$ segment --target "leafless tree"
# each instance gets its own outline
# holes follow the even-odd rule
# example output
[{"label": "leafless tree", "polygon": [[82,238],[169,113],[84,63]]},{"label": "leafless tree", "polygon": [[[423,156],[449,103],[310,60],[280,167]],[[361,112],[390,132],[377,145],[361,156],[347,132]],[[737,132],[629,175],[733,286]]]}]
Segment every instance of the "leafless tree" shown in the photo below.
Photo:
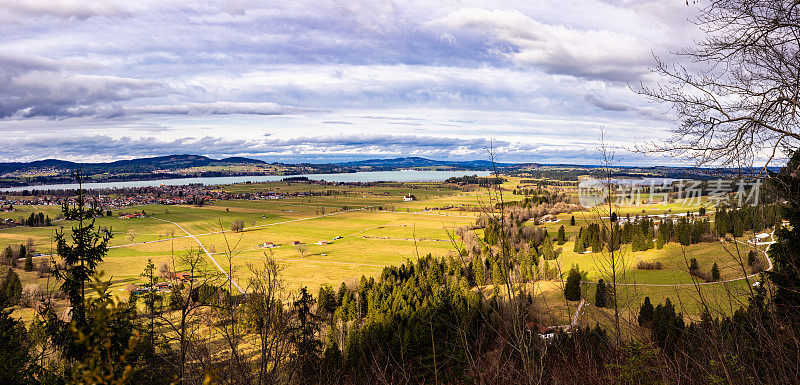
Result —
[{"label": "leafless tree", "polygon": [[714,0],[703,9],[696,21],[707,36],[695,46],[676,53],[691,64],[668,64],[659,59],[653,71],[666,80],[656,84],[642,84],[636,91],[658,102],[665,102],[678,117],[680,124],[674,131],[674,138],[663,143],[654,143],[639,150],[656,151],[692,159],[699,165],[724,164],[742,167],[752,166],[761,157],[767,158],[765,166],[775,157],[781,147],[796,148],[800,138],[800,127],[798,119],[800,110],[800,0]]},{"label": "leafless tree", "polygon": [[620,229],[617,217],[618,208],[616,204],[616,184],[613,178],[615,172],[616,154],[607,147],[605,140],[605,131],[601,133],[600,147],[602,183],[606,189],[605,200],[593,209],[597,221],[606,237],[601,237],[602,249],[598,257],[594,258],[594,262],[603,279],[608,285],[610,296],[610,303],[613,313],[614,336],[618,346],[622,341],[622,330],[621,309],[627,309],[634,299],[629,296],[634,290],[627,290],[624,294],[621,289],[629,284],[626,276],[626,272],[630,266],[627,265],[624,249],[618,236]]},{"label": "leafless tree", "polygon": [[244,229],[244,220],[238,219],[232,222],[230,227],[232,232],[237,233],[242,232]]},{"label": "leafless tree", "polygon": [[169,262],[165,261],[159,265],[159,276],[163,279],[167,280],[172,278],[173,271],[171,266]]},{"label": "leafless tree", "polygon": [[298,244],[296,247],[297,250],[300,254],[302,259],[303,258],[305,257],[308,250],[308,248],[306,245],[302,244]]},{"label": "leafless tree", "polygon": [[283,269],[271,256],[265,253],[265,258],[261,265],[247,264],[252,276],[249,281],[248,290],[248,306],[247,315],[249,327],[255,331],[257,344],[256,351],[258,351],[257,374],[257,384],[270,384],[280,382],[282,368],[288,358],[291,351],[291,345],[287,332],[288,322],[287,314],[283,308],[283,285],[280,274]]},{"label": "leafless tree", "polygon": [[[207,361],[202,360],[203,352],[199,327],[200,310],[210,302],[211,298],[203,298],[199,296],[208,296],[210,292],[197,289],[205,285],[213,285],[220,278],[208,265],[204,255],[200,249],[191,249],[184,255],[180,256],[177,265],[173,256],[173,271],[177,268],[182,270],[184,276],[182,280],[183,290],[180,290],[181,301],[178,309],[172,312],[161,313],[160,318],[167,331],[163,336],[168,341],[177,343],[179,359],[177,363],[181,380],[185,383],[192,383],[192,372],[199,373],[197,377],[202,379],[202,373],[208,368],[202,367]],[[201,370],[193,371],[189,368],[189,362],[201,366]]]}]

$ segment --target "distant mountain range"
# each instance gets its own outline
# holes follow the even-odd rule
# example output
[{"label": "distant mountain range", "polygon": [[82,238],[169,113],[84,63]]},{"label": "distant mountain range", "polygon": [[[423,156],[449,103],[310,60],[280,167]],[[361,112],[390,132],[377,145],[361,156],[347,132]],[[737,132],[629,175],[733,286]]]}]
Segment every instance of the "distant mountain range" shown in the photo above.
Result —
[{"label": "distant mountain range", "polygon": [[[270,163],[257,159],[238,157],[215,159],[204,156],[184,154],[125,160],[103,163],[82,163],[51,159],[28,162],[18,162],[0,163],[0,187],[66,183],[73,181],[71,173],[80,168],[91,182],[164,179],[190,177],[236,176],[245,175],[289,175],[323,173],[342,173],[362,171],[388,171],[404,169],[455,170],[473,171],[499,169],[508,174],[526,177],[542,177],[556,179],[573,180],[582,175],[600,175],[599,166],[584,165],[522,163],[493,163],[485,160],[463,161],[452,161],[436,160],[419,157],[406,157],[321,164],[303,163],[296,164],[280,163]],[[659,177],[709,179],[721,176],[732,176],[732,169],[700,169],[689,167],[659,167],[617,167],[615,175],[621,177]]]},{"label": "distant mountain range", "polygon": [[99,163],[82,163],[51,159],[28,162],[14,162],[0,163],[0,187],[23,186],[41,184],[54,184],[71,182],[73,171],[80,169],[92,182],[134,180],[162,179],[188,177],[202,177],[252,175],[292,175],[310,173],[341,173],[363,171],[382,171],[413,168],[418,169],[463,170],[491,170],[491,162],[485,161],[452,162],[413,157],[390,159],[378,159],[350,162],[322,164],[302,163],[298,164],[270,163],[260,160],[242,157],[234,157],[218,159],[197,155],[182,154]]},{"label": "distant mountain range", "polygon": [[[441,167],[448,167],[461,169],[488,170],[493,167],[492,162],[484,160],[466,161],[447,161],[435,160],[419,157],[401,157],[403,158],[381,159],[375,159],[337,163],[335,165],[343,167],[352,167],[361,168],[365,167],[376,168],[387,168],[391,169],[404,168]],[[511,163],[497,163],[496,167],[504,167],[511,166]]]},{"label": "distant mountain range", "polygon": [[18,171],[37,169],[55,169],[76,170],[80,168],[88,172],[96,171],[113,172],[139,171],[143,168],[148,169],[178,169],[192,167],[216,166],[250,164],[265,164],[266,162],[259,160],[240,157],[234,157],[216,160],[208,157],[197,155],[170,155],[166,156],[125,160],[103,163],[81,163],[52,159],[48,159],[29,162],[18,162],[0,163],[0,174]]}]

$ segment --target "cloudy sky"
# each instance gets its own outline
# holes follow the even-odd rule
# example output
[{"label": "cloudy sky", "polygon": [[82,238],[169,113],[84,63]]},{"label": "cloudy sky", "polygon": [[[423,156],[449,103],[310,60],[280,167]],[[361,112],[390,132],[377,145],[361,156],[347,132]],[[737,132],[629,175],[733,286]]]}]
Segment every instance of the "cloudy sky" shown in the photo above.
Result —
[{"label": "cloudy sky", "polygon": [[185,153],[216,157],[247,156],[268,160],[321,162],[381,157],[414,156],[456,160],[487,158],[487,147],[493,147],[501,161],[596,164],[601,129],[625,164],[672,163],[676,161],[626,152],[636,142],[665,139],[674,123],[663,107],[649,103],[628,88],[653,79],[648,69],[656,55],[669,58],[669,52],[688,45],[699,36],[690,21],[698,9],[682,0],[370,1],[184,1],[0,0],[0,161],[26,161],[46,158],[91,161]]}]

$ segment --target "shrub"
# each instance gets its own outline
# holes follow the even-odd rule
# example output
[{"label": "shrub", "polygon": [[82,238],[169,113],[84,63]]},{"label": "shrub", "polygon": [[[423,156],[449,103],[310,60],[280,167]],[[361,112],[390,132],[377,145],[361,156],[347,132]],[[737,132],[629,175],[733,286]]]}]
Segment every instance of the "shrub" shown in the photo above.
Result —
[{"label": "shrub", "polygon": [[21,293],[20,302],[21,305],[27,307],[34,308],[37,302],[44,300],[44,290],[37,284],[29,284],[24,286]]},{"label": "shrub", "polygon": [[690,270],[690,274],[706,282],[713,282],[712,277],[710,274],[700,270],[701,269],[693,269],[695,270]]},{"label": "shrub", "polygon": [[37,271],[40,278],[47,276],[50,272],[50,268],[49,263],[46,259],[41,259],[37,267]]},{"label": "shrub", "polygon": [[750,263],[751,272],[752,274],[756,274],[761,272],[765,270],[764,264],[762,259],[756,259],[751,265]]},{"label": "shrub", "polygon": [[662,266],[661,262],[658,261],[652,262],[639,261],[637,264],[637,269],[646,270],[662,270]]},{"label": "shrub", "polygon": [[756,263],[757,259],[757,255],[755,250],[750,250],[748,253],[748,258],[747,260],[748,266],[752,266],[751,267]]}]

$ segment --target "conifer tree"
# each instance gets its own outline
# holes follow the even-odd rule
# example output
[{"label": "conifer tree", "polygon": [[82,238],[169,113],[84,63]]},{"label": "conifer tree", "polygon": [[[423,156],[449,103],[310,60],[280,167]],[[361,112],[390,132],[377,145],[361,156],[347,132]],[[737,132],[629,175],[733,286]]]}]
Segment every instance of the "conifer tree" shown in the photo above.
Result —
[{"label": "conifer tree", "polygon": [[586,247],[583,240],[579,236],[575,241],[573,251],[577,253],[583,253],[586,251]]},{"label": "conifer tree", "polygon": [[8,269],[0,281],[0,312],[3,309],[17,304],[21,298],[22,288],[21,282],[18,275],[12,269]]},{"label": "conifer tree", "polygon": [[690,263],[689,270],[690,272],[694,271],[699,270],[699,264],[696,258],[691,258]]},{"label": "conifer tree", "polygon": [[717,263],[715,261],[714,263],[711,270],[711,277],[712,281],[719,281],[720,279],[720,270]]},{"label": "conifer tree", "polygon": [[779,218],[789,220],[790,226],[777,226],[775,233],[777,241],[766,251],[773,263],[773,270],[766,276],[775,286],[773,301],[780,315],[796,317],[800,309],[800,267],[800,224],[800,178],[797,173],[800,168],[800,152],[796,151],[792,155],[788,163],[777,175],[773,174],[773,183],[782,198],[787,199],[787,204],[782,206]]},{"label": "conifer tree", "polygon": [[653,319],[651,329],[651,335],[654,342],[668,354],[672,354],[676,347],[678,341],[685,327],[682,314],[676,314],[675,309],[670,300],[666,297],[664,305],[659,304],[653,311]]},{"label": "conifer tree", "polygon": [[649,229],[645,236],[642,249],[643,250],[645,251],[651,249],[655,246],[654,243],[653,239],[654,235],[651,229]]},{"label": "conifer tree", "polygon": [[734,219],[733,226],[733,228],[732,232],[734,237],[739,238],[743,237],[744,233],[744,224],[742,220],[742,219],[737,217],[735,221]]},{"label": "conifer tree", "polygon": [[729,232],[728,215],[726,209],[723,207],[719,207],[715,214],[715,229],[718,235],[722,237]]},{"label": "conifer tree", "polygon": [[33,271],[34,266],[31,253],[27,253],[25,256],[24,270],[27,271]]},{"label": "conifer tree", "polygon": [[597,284],[595,296],[595,306],[602,308],[607,307],[606,292],[606,287],[605,283],[603,279],[599,279]]},{"label": "conifer tree", "polygon": [[565,229],[563,225],[558,229],[557,238],[557,242],[559,245],[563,245],[567,241],[565,233]]},{"label": "conifer tree", "polygon": [[552,260],[556,258],[555,253],[554,251],[552,242],[549,237],[547,237],[541,246],[543,258],[546,260]]},{"label": "conifer tree", "polygon": [[484,264],[481,256],[475,256],[472,262],[473,271],[475,282],[477,286],[481,286],[485,285],[485,277]]},{"label": "conifer tree", "polygon": [[62,280],[61,291],[66,294],[72,307],[72,315],[78,326],[86,324],[85,309],[85,290],[86,284],[95,273],[96,266],[102,261],[108,250],[108,243],[112,236],[109,230],[99,231],[95,226],[94,218],[98,210],[95,203],[90,207],[86,207],[87,201],[82,185],[84,178],[80,171],[75,174],[79,186],[74,204],[70,206],[65,199],[62,209],[63,216],[68,219],[78,221],[72,228],[71,245],[63,230],[57,230],[55,236],[56,250],[64,263],[64,268],[55,271],[55,275]]},{"label": "conifer tree", "polygon": [[13,250],[12,250],[10,245],[4,249],[2,256],[2,259],[0,259],[0,263],[8,265],[11,265],[14,255]]},{"label": "conifer tree", "polygon": [[310,310],[316,302],[305,286],[300,289],[299,297],[293,303],[293,307],[297,317],[298,324],[290,329],[289,339],[295,348],[292,356],[301,383],[307,382],[311,382],[320,358],[322,343],[317,337],[320,327],[317,316]]},{"label": "conifer tree", "polygon": [[570,226],[575,226],[576,224],[575,217],[573,216],[575,215],[571,216],[570,222]]},{"label": "conifer tree", "polygon": [[497,258],[492,262],[491,269],[492,279],[492,283],[496,286],[501,285],[506,283],[505,278],[505,273],[502,268]]},{"label": "conifer tree", "polygon": [[648,296],[646,296],[642,305],[639,312],[638,319],[638,324],[644,327],[648,327],[651,325],[653,317],[654,308]]},{"label": "conifer tree", "polygon": [[656,244],[655,245],[658,250],[662,249],[666,242],[665,235],[666,231],[667,230],[660,227],[657,232]]},{"label": "conifer tree", "polygon": [[575,301],[580,300],[581,296],[581,275],[579,270],[578,265],[574,265],[570,270],[564,287],[564,294],[566,299],[571,301]]}]

